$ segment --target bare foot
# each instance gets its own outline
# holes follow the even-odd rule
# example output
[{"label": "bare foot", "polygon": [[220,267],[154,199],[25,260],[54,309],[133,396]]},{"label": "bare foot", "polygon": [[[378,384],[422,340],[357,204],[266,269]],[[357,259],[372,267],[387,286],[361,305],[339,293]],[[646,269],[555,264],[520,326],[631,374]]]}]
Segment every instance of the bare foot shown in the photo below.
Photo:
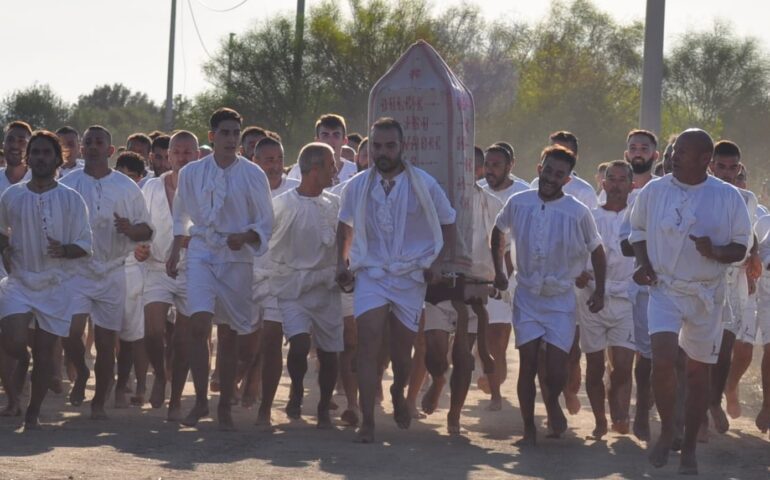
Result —
[{"label": "bare foot", "polygon": [[384,395],[381,382],[379,382],[377,386],[377,389],[375,399],[376,403],[380,405],[383,403],[384,399]]},{"label": "bare foot", "polygon": [[703,423],[698,430],[697,435],[697,442],[700,443],[708,443],[709,441],[709,428],[707,423]]},{"label": "bare foot", "polygon": [[411,400],[406,400],[407,407],[413,419],[423,419],[427,417],[426,415],[422,413],[417,409],[416,404],[410,401]]},{"label": "bare foot", "polygon": [[42,428],[37,417],[29,418],[28,416],[25,420],[23,427],[24,432],[41,430]]},{"label": "bare foot", "polygon": [[755,421],[755,424],[762,433],[767,432],[770,427],[770,408],[766,407],[763,407],[758,414]]},{"label": "bare foot", "polygon": [[358,430],[356,436],[354,440],[355,443],[368,444],[374,443],[374,426],[366,426],[362,425]]},{"label": "bare foot", "polygon": [[611,427],[612,431],[618,434],[623,435],[627,435],[630,431],[630,425],[628,419],[623,421],[617,421],[613,422]]},{"label": "bare foot", "polygon": [[209,415],[209,409],[207,404],[201,405],[196,404],[191,410],[188,414],[180,423],[185,426],[192,427],[196,425],[200,419],[204,417]]},{"label": "bare foot", "polygon": [[500,411],[502,408],[502,398],[492,398],[489,403],[485,408],[486,411]]},{"label": "bare foot", "polygon": [[12,405],[10,404],[0,412],[0,417],[13,417],[21,415],[21,409],[18,405],[14,404]]},{"label": "bare foot", "polygon": [[602,421],[598,421],[591,435],[587,436],[587,440],[593,440],[598,441],[602,440],[602,437],[608,433],[607,420]]},{"label": "bare foot", "polygon": [[330,410],[337,410],[339,407],[337,403],[332,399],[333,400],[330,400],[328,408]]},{"label": "bare foot", "polygon": [[566,418],[560,408],[558,408],[553,412],[553,416],[549,415],[548,419],[548,423],[550,431],[546,438],[558,439],[566,431],[568,426]]},{"label": "bare foot", "polygon": [[581,408],[581,404],[579,399],[577,395],[566,391],[564,392],[565,404],[570,415],[575,415],[579,412]]},{"label": "bare foot", "polygon": [[458,415],[447,414],[447,428],[448,434],[453,435],[459,435],[461,432],[460,419]]},{"label": "bare foot", "polygon": [[104,420],[108,419],[106,412],[103,405],[94,405],[92,402],[91,409],[91,413],[90,418],[93,420]]},{"label": "bare foot", "polygon": [[340,419],[348,426],[354,427],[358,425],[359,421],[359,417],[358,413],[355,409],[347,408],[341,415]]},{"label": "bare foot", "polygon": [[477,386],[483,393],[487,394],[491,394],[491,390],[490,388],[488,379],[486,375],[482,375],[478,378],[477,382]]},{"label": "bare foot", "polygon": [[244,394],[242,397],[241,402],[241,406],[248,409],[253,407],[256,403],[256,398],[249,394]]},{"label": "bare foot", "polygon": [[710,413],[713,420],[715,429],[720,433],[725,434],[729,429],[729,422],[725,413],[721,407],[721,405],[716,405],[709,408]]},{"label": "bare foot", "polygon": [[86,369],[84,371],[78,372],[72,388],[69,395],[69,400],[71,405],[76,406],[81,406],[85,398],[85,390],[87,382],[90,376],[90,370]]},{"label": "bare foot", "polygon": [[294,398],[290,398],[285,408],[286,415],[290,418],[296,420],[301,418],[301,400]]},{"label": "bare foot", "polygon": [[236,431],[232,416],[231,409],[229,405],[219,405],[217,411],[217,418],[220,431]]},{"label": "bare foot", "polygon": [[638,414],[635,418],[633,425],[633,432],[636,437],[641,441],[649,442],[650,438],[650,434],[649,419],[645,417],[640,417]]},{"label": "bare foot", "polygon": [[690,452],[686,453],[683,451],[680,457],[680,464],[679,468],[678,473],[684,475],[698,475],[698,470],[697,461],[694,452]]},{"label": "bare foot", "polygon": [[266,413],[261,411],[258,414],[257,419],[255,425],[264,429],[268,430],[272,428],[272,420],[269,412]]},{"label": "bare foot", "polygon": [[49,386],[49,390],[55,394],[61,394],[63,391],[63,387],[62,382],[60,378],[52,378],[50,383]]},{"label": "bare foot", "polygon": [[181,407],[180,405],[173,406],[169,405],[166,421],[171,422],[181,422],[183,418]]},{"label": "bare foot", "polygon": [[432,414],[437,408],[440,395],[445,384],[446,380],[442,375],[433,379],[427,392],[423,396],[421,403],[421,407],[423,412],[428,415]]},{"label": "bare foot", "polygon": [[143,406],[146,402],[144,394],[144,392],[139,393],[138,391],[137,394],[130,397],[130,404],[133,406],[139,406],[139,407]]},{"label": "bare foot", "polygon": [[331,418],[329,414],[329,408],[324,409],[318,408],[317,411],[317,423],[316,428],[324,430],[329,430],[334,428]]},{"label": "bare foot", "polygon": [[404,429],[408,429],[411,422],[411,414],[410,414],[403,396],[403,392],[397,389],[393,384],[390,388],[394,411],[393,413],[394,419],[399,428]]},{"label": "bare foot", "polygon": [[726,405],[726,409],[727,413],[731,418],[736,419],[742,415],[739,395],[737,387],[734,391],[725,391]]},{"label": "bare foot", "polygon": [[536,429],[529,429],[525,428],[525,432],[522,438],[515,442],[514,445],[520,448],[525,447],[531,447],[536,446],[536,439],[537,435],[536,433]]},{"label": "bare foot", "polygon": [[211,392],[219,392],[220,390],[220,386],[218,376],[214,375],[213,374],[210,380],[210,384],[209,388]]},{"label": "bare foot", "polygon": [[165,397],[166,383],[165,379],[159,377],[155,377],[152,388],[150,399],[149,401],[153,409],[154,408],[161,408],[165,402]]},{"label": "bare foot", "polygon": [[115,388],[114,408],[119,409],[123,409],[128,408],[129,405],[125,389],[123,388]]},{"label": "bare foot", "polygon": [[649,462],[656,468],[660,468],[667,465],[669,453],[671,449],[671,440],[661,435],[658,440],[650,450],[648,457]]}]

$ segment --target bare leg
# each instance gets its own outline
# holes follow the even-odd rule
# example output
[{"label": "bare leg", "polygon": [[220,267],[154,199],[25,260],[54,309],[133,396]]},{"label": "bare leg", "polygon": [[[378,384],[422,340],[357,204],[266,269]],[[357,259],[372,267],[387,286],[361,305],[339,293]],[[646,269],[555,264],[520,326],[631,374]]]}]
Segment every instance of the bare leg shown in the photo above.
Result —
[{"label": "bare leg", "polygon": [[751,363],[753,354],[753,344],[736,340],[733,347],[732,361],[725,388],[726,408],[728,415],[733,418],[737,418],[741,416],[741,408],[739,396],[739,386],[741,378],[748,369]]},{"label": "bare leg", "polygon": [[58,337],[50,333],[43,330],[38,326],[34,331],[33,349],[34,365],[32,373],[32,383],[30,401],[25,416],[25,429],[34,429],[39,428],[39,416],[42,403],[47,393],[50,384],[50,380],[53,373],[55,347]]},{"label": "bare leg", "polygon": [[709,365],[688,358],[686,366],[687,380],[686,414],[685,421],[685,433],[681,452],[679,473],[687,474],[698,474],[695,452],[696,448],[698,431],[708,408],[709,388]]},{"label": "bare leg", "polygon": [[190,368],[189,352],[192,339],[191,335],[189,318],[177,312],[172,339],[173,345],[171,387],[171,392],[168,406],[167,421],[178,422],[183,419],[181,408],[181,398]]},{"label": "bare leg", "polygon": [[104,407],[107,396],[111,385],[114,381],[115,357],[115,349],[117,333],[94,324],[94,334],[96,349],[96,361],[95,365],[96,381],[95,393],[91,403],[91,419],[106,419],[107,417]]},{"label": "bare leg", "polygon": [[421,315],[419,329],[414,344],[414,350],[412,360],[412,368],[407,392],[406,401],[407,407],[413,419],[425,418],[425,415],[418,411],[417,406],[417,399],[424,383],[427,374],[426,359],[426,348],[424,327],[425,321],[425,316],[424,311]]},{"label": "bare leg", "polygon": [[375,399],[377,392],[377,385],[380,380],[378,368],[381,348],[385,327],[390,315],[388,306],[382,306],[366,312],[357,318],[358,344],[356,370],[359,388],[359,398],[362,414],[362,422],[357,435],[357,441],[361,443],[370,443],[374,441],[374,429],[375,425],[374,416]]},{"label": "bare leg", "polygon": [[595,440],[599,440],[608,433],[608,427],[605,409],[605,388],[603,379],[605,371],[605,359],[604,350],[588,353],[587,352],[586,389],[589,400],[595,419],[595,428],[592,433],[591,438]]},{"label": "bare leg", "polygon": [[213,314],[206,312],[197,312],[192,314],[189,320],[190,341],[189,358],[190,369],[192,373],[196,399],[195,405],[182,422],[186,426],[195,426],[199,419],[209,414],[208,401],[208,388],[210,364],[210,338]]},{"label": "bare leg", "polygon": [[262,360],[262,400],[259,408],[257,422],[258,424],[269,426],[271,423],[270,415],[274,399],[282,372],[282,341],[283,335],[281,323],[267,320],[264,320],[262,328],[262,344],[261,348]]},{"label": "bare leg", "polygon": [[135,406],[143,406],[145,402],[146,392],[146,379],[149,366],[149,361],[144,343],[144,338],[131,343],[133,343],[132,356],[132,362],[136,379],[136,388],[135,395],[130,398],[131,404]]},{"label": "bare leg", "polygon": [[661,430],[660,435],[649,455],[649,462],[656,467],[662,467],[667,463],[669,452],[674,436],[674,406],[676,399],[676,388],[677,380],[676,365],[679,348],[677,334],[668,332],[662,332],[651,335],[652,351],[652,387],[661,422]]},{"label": "bare leg", "polygon": [[83,314],[79,314],[72,317],[69,337],[63,340],[63,345],[68,361],[72,363],[76,372],[76,377],[72,388],[69,395],[69,401],[74,406],[80,406],[85,398],[85,389],[90,373],[85,361],[85,346],[83,342],[83,334],[86,328],[88,316]]},{"label": "bare leg", "polygon": [[550,344],[546,344],[546,381],[548,385],[548,396],[545,400],[545,404],[548,415],[549,426],[551,433],[547,436],[550,438],[558,438],[567,430],[567,421],[559,404],[559,396],[566,385],[568,373],[568,360],[569,354]]},{"label": "bare leg", "polygon": [[462,302],[453,301],[452,304],[458,314],[458,318],[455,337],[452,350],[452,359],[453,367],[450,379],[450,407],[447,417],[447,429],[450,434],[460,434],[460,418],[470,385],[474,360],[471,350],[472,341],[475,341],[475,335],[468,334],[468,307]]},{"label": "bare leg", "polygon": [[317,427],[320,429],[331,429],[333,426],[329,413],[329,404],[332,398],[337,377],[338,377],[338,352],[326,352],[317,347],[317,354],[320,365],[318,377],[320,392],[319,402],[317,408]]},{"label": "bare leg", "polygon": [[63,359],[64,357],[62,343],[61,339],[57,337],[54,343],[53,358],[52,357],[53,364],[50,384],[49,388],[53,393],[58,394],[63,393],[62,378],[62,373]]},{"label": "bare leg", "polygon": [[617,433],[624,435],[629,434],[629,429],[630,419],[629,415],[632,381],[631,382],[634,351],[630,349],[622,347],[611,347],[611,360],[610,385],[608,393],[608,397],[610,409],[610,415],[612,422],[612,430]]},{"label": "bare leg", "polygon": [[301,418],[301,407],[303,402],[304,392],[304,386],[303,381],[308,368],[308,362],[307,358],[310,351],[310,335],[305,333],[292,336],[289,340],[290,347],[287,357],[287,369],[291,378],[290,397],[286,407],[287,416],[293,419],[297,419]]},{"label": "bare leg", "polygon": [[391,398],[393,402],[394,414],[394,419],[398,427],[404,429],[409,428],[411,421],[411,415],[406,405],[404,394],[411,373],[412,353],[416,332],[411,331],[398,320],[392,313],[389,320],[390,331],[390,353],[393,370],[393,383],[390,388]]},{"label": "bare leg", "polygon": [[133,356],[134,342],[129,342],[120,340],[120,347],[117,358],[117,380],[114,393],[115,395],[115,408],[128,408],[127,389],[130,373],[133,362]]},{"label": "bare leg", "polygon": [[486,374],[486,377],[491,396],[490,404],[487,406],[487,410],[494,411],[502,410],[502,403],[501,386],[507,378],[507,350],[509,343],[512,326],[509,322],[504,324],[489,324],[487,332],[487,343],[489,347],[490,353],[494,360],[494,372]]},{"label": "bare leg", "polygon": [[577,414],[581,407],[580,401],[577,395],[580,389],[582,375],[580,362],[581,354],[579,343],[580,330],[577,326],[573,344],[568,356],[568,375],[564,389],[565,404],[569,413],[573,415]]},{"label": "bare leg", "polygon": [[517,384],[517,391],[524,428],[524,433],[523,437],[517,444],[521,446],[531,445],[535,445],[537,433],[534,416],[536,390],[535,383],[535,378],[538,372],[538,361],[540,353],[540,338],[519,346],[519,356],[520,360]]},{"label": "bare leg", "polygon": [[352,316],[344,317],[344,351],[339,355],[340,359],[339,369],[340,373],[340,378],[345,392],[347,404],[346,410],[342,413],[341,418],[348,426],[357,426],[359,421],[358,388],[355,374],[353,370],[353,364],[356,351],[357,335],[355,318]]},{"label": "bare leg", "polygon": [[[29,362],[28,342],[29,336],[29,325],[32,318],[32,314],[13,314],[2,319],[2,347],[5,354],[3,380],[8,400],[8,405],[0,414],[0,416],[17,416],[21,414],[21,405],[19,397],[24,383],[19,378],[25,378]],[[49,385],[45,384],[46,391]]]},{"label": "bare leg", "polygon": [[238,391],[238,384],[241,383],[242,391],[241,400],[244,407],[249,408],[256,403],[256,393],[253,387],[258,385],[253,385],[250,381],[250,377],[253,372],[257,371],[256,365],[261,341],[261,328],[250,334],[239,337],[239,346],[238,359],[236,369],[235,386],[235,390]]},{"label": "bare leg", "polygon": [[166,377],[165,339],[167,319],[170,305],[158,302],[154,302],[145,306],[144,310],[145,324],[145,336],[144,345],[148,359],[153,368],[154,378],[150,399],[150,403],[153,408],[158,408],[162,407],[165,401]]},{"label": "bare leg", "polygon": [[218,406],[218,421],[220,429],[225,430],[235,430],[235,426],[233,422],[231,413],[232,401],[235,388],[235,379],[238,356],[238,347],[239,341],[237,333],[227,325],[221,324],[217,326],[218,347],[217,356],[217,363],[219,366],[220,396]]},{"label": "bare leg", "polygon": [[441,393],[446,382],[445,374],[449,367],[447,358],[449,345],[449,333],[442,330],[429,330],[424,332],[425,344],[425,365],[427,370],[431,376],[431,384],[428,390],[422,398],[421,406],[424,413],[429,415],[436,410]]},{"label": "bare leg", "polygon": [[634,434],[639,440],[646,441],[650,440],[649,414],[651,399],[651,386],[650,382],[652,365],[651,359],[645,358],[638,354],[636,356],[636,364],[634,368],[634,375],[636,382],[636,393],[637,391],[635,417],[633,427]]},{"label": "bare leg", "polygon": [[770,428],[770,344],[765,344],[763,348],[763,353],[761,369],[763,393],[763,401],[761,409],[755,421],[756,426],[765,434]]},{"label": "bare leg", "polygon": [[725,433],[729,428],[729,422],[721,406],[722,398],[730,369],[733,349],[733,345],[735,341],[735,334],[727,330],[724,330],[718,360],[716,364],[711,367],[711,377],[710,400],[708,410],[710,411],[716,430],[720,433]]}]

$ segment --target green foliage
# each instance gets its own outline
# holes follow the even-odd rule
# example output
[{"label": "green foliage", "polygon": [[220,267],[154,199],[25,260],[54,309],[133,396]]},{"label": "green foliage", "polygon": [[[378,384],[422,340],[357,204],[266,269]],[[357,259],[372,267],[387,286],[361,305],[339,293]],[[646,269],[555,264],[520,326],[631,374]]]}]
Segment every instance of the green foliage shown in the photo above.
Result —
[{"label": "green foliage", "polygon": [[0,116],[3,124],[15,120],[23,120],[27,122],[35,129],[56,129],[65,122],[69,114],[69,107],[47,84],[41,85],[36,84],[28,88],[16,91],[4,98],[0,104]]}]

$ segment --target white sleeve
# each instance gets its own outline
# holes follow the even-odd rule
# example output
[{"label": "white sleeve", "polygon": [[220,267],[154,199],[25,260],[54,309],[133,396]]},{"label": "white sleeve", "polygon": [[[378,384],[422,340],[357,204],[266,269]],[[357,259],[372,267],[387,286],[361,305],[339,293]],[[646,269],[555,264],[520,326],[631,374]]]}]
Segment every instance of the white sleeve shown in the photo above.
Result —
[{"label": "white sleeve", "polygon": [[498,214],[495,221],[495,226],[502,232],[507,235],[511,230],[513,226],[511,221],[512,215],[513,206],[511,200],[514,197],[509,197],[509,198],[502,209]]},{"label": "white sleeve", "polygon": [[353,204],[354,200],[357,196],[357,189],[360,188],[360,184],[365,182],[359,182],[354,179],[349,181],[348,181],[346,186],[342,191],[340,197],[340,208],[338,218],[339,221],[344,223],[349,226],[353,226],[354,214],[354,206]]},{"label": "white sleeve", "polygon": [[87,207],[84,200],[78,193],[73,191],[74,195],[71,201],[70,219],[65,220],[73,222],[73,226],[72,231],[74,235],[71,243],[76,245],[85,251],[89,257],[94,253],[92,247],[93,237],[88,215]]},{"label": "white sleeve", "polygon": [[182,169],[179,174],[178,185],[173,201],[173,236],[189,236],[190,227],[192,223],[190,215],[186,207],[190,201],[188,187],[187,188],[189,170]]},{"label": "white sleeve", "polygon": [[256,175],[250,176],[253,183],[249,188],[250,202],[250,211],[251,217],[249,220],[250,224],[245,228],[258,234],[260,242],[256,245],[251,244],[247,244],[255,256],[260,256],[266,253],[271,239],[274,219],[272,199],[270,192],[270,187],[266,176],[261,169],[256,169]]},{"label": "white sleeve", "polygon": [[579,223],[581,234],[589,252],[593,252],[598,246],[602,245],[602,239],[600,235],[593,215],[589,210],[585,209],[585,212]]},{"label": "white sleeve", "polygon": [[431,197],[441,225],[450,225],[456,222],[456,212],[452,206],[446,194],[437,182],[432,181],[429,188]]},{"label": "white sleeve", "polygon": [[649,192],[649,185],[646,185],[639,193],[635,201],[630,214],[630,234],[628,239],[631,244],[645,241],[647,241],[647,207]]},{"label": "white sleeve", "polygon": [[734,194],[732,195],[733,211],[731,216],[732,222],[731,243],[737,243],[749,247],[753,234],[751,222],[748,209],[745,202],[738,191],[733,189]]}]

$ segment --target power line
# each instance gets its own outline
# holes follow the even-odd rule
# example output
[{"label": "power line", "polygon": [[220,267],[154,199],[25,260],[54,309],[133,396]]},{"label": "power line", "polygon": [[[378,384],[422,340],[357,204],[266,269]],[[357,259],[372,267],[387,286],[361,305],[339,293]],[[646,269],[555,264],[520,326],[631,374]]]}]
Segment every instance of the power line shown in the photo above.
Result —
[{"label": "power line", "polygon": [[202,48],[208,57],[212,60],[214,59],[206,47],[199,30],[192,7],[190,0],[187,0],[187,2],[194,28]]},{"label": "power line", "polygon": [[236,9],[245,4],[249,0],[243,0],[239,3],[231,7],[223,9],[216,9],[211,7],[202,1],[200,0],[196,0],[197,4],[198,3],[205,8],[213,12],[222,13],[229,12]]}]

